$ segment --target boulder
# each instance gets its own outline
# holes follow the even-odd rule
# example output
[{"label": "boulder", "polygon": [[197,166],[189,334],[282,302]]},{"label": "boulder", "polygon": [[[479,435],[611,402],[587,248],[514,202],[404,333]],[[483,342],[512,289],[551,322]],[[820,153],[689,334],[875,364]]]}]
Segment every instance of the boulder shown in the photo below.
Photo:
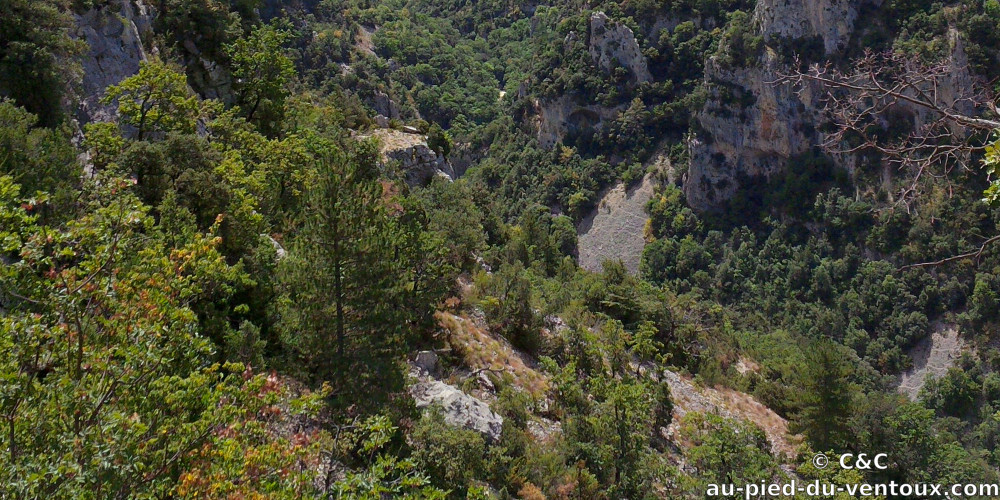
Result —
[{"label": "boulder", "polygon": [[429,375],[433,375],[438,372],[439,362],[439,357],[434,351],[419,351],[414,357],[412,365],[423,374]]},{"label": "boulder", "polygon": [[387,94],[379,91],[375,91],[373,106],[377,114],[382,115],[390,119],[398,119],[401,117],[399,107]]},{"label": "boulder", "polygon": [[466,394],[454,386],[436,380],[422,379],[412,386],[409,391],[418,408],[427,408],[433,405],[441,407],[445,422],[451,425],[476,431],[483,435],[489,442],[494,443],[498,442],[501,436],[503,425],[503,418],[491,410],[487,403]]}]

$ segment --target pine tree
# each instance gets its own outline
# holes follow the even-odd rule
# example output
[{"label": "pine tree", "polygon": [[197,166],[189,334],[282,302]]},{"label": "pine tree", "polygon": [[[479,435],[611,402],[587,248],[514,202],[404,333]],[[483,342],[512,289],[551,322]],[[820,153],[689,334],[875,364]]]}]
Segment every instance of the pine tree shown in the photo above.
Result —
[{"label": "pine tree", "polygon": [[432,306],[441,295],[440,275],[434,264],[444,255],[423,237],[423,221],[389,196],[379,179],[374,147],[366,142],[353,151],[345,152],[332,145],[323,146],[319,157],[320,165],[309,193],[298,233],[294,235],[290,253],[279,270],[283,280],[284,296],[280,306],[283,343],[294,360],[299,361],[305,374],[334,383],[335,394],[362,393],[368,388],[379,387],[368,395],[387,394],[386,388],[399,388],[402,379],[395,363],[418,325],[431,316]]},{"label": "pine tree", "polygon": [[834,344],[824,341],[818,341],[808,349],[808,358],[803,377],[803,386],[800,391],[800,410],[796,417],[796,423],[807,437],[816,450],[840,449],[845,443],[848,421],[850,416],[852,396],[852,385],[850,380],[853,370],[840,349]]}]

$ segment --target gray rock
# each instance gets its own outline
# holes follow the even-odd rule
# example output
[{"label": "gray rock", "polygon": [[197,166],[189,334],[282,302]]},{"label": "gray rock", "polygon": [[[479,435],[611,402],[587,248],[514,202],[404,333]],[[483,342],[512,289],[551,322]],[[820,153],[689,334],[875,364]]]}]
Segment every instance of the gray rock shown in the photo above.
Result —
[{"label": "gray rock", "polygon": [[455,175],[450,163],[443,157],[438,155],[425,144],[417,144],[405,148],[386,151],[385,154],[388,160],[400,162],[401,167],[405,174],[406,182],[410,185],[426,185],[435,175],[442,175],[452,181]]},{"label": "gray rock", "polygon": [[141,0],[111,0],[107,5],[89,10],[81,14],[74,14],[76,26],[70,35],[87,43],[88,48],[81,58],[83,72],[80,90],[80,101],[77,118],[81,124],[97,121],[107,121],[116,117],[116,104],[106,105],[100,102],[107,87],[116,84],[138,72],[140,63],[147,58],[142,39],[151,35],[152,9]]},{"label": "gray rock", "polygon": [[[758,60],[741,67],[725,67],[714,58],[706,62],[705,75],[710,96],[696,118],[702,131],[689,139],[690,163],[684,186],[687,201],[694,209],[705,210],[716,208],[740,189],[738,179],[768,177],[787,168],[797,168],[789,161],[827,139],[819,126],[829,119],[823,115],[822,86],[812,81],[797,90],[790,85],[776,83],[788,70],[774,51],[766,50]],[[840,51],[850,39],[862,0],[763,0],[757,4],[754,15],[763,36],[788,38],[819,37],[827,54]],[[954,102],[973,85],[961,41],[957,35],[950,36],[952,77],[937,90],[943,101]],[[912,128],[916,130],[933,119],[929,112],[902,102],[897,109],[913,116]],[[860,159],[855,155],[835,155],[834,162],[852,175]]]},{"label": "gray rock", "polygon": [[199,54],[194,61],[189,62],[188,67],[193,89],[197,89],[204,98],[220,100],[229,103],[234,102],[233,80],[231,74],[221,65]]},{"label": "gray rock", "polygon": [[630,273],[638,275],[642,253],[646,243],[644,233],[646,223],[649,217],[645,209],[646,205],[655,192],[655,183],[651,175],[647,173],[641,183],[630,188],[621,183],[603,193],[598,205],[583,219],[578,227],[578,250],[580,267],[595,272],[601,272],[604,262],[610,260],[621,260]]},{"label": "gray rock", "polygon": [[543,418],[536,420],[529,420],[527,423],[527,430],[532,437],[539,441],[548,441],[552,436],[561,432],[561,423],[559,422]]},{"label": "gray rock", "polygon": [[414,357],[412,365],[423,373],[423,374],[434,375],[438,373],[439,363],[439,357],[434,351],[419,351]]},{"label": "gray rock", "polygon": [[276,260],[279,261],[283,260],[287,256],[287,252],[279,242],[269,235],[265,234],[261,234],[261,237],[268,239],[275,251],[276,255]]},{"label": "gray rock", "polygon": [[[615,62],[628,69],[632,80],[639,83],[651,81],[652,77],[648,69],[647,62],[631,29],[611,19],[603,12],[595,12],[590,19],[590,35],[589,52],[595,64],[602,70],[606,72],[612,72]],[[566,43],[570,43],[568,34]]]},{"label": "gray rock", "polygon": [[425,185],[436,176],[440,176],[450,180],[455,179],[455,171],[448,159],[435,153],[427,144],[427,138],[416,130],[409,126],[409,131],[403,131],[384,128],[374,130],[371,134],[358,136],[359,139],[374,139],[378,141],[381,155],[381,164],[384,168],[390,165],[398,165],[405,177],[405,181],[411,186]]},{"label": "gray rock", "polygon": [[384,116],[390,119],[398,119],[401,117],[399,107],[387,94],[379,91],[375,91],[374,96],[374,108],[376,113]]},{"label": "gray rock", "polygon": [[[739,189],[738,178],[768,176],[784,168],[792,157],[805,152],[820,141],[813,124],[820,123],[821,90],[818,86],[797,94],[792,86],[774,84],[783,70],[775,53],[767,52],[755,67],[724,68],[711,58],[706,65],[706,77],[709,81],[709,98],[697,118],[704,132],[688,141],[691,158],[684,189],[689,205],[700,210],[710,209],[732,196]],[[753,103],[744,107],[744,101]]]},{"label": "gray rock", "polygon": [[433,405],[441,406],[445,422],[456,427],[461,427],[479,432],[492,443],[498,442],[502,434],[503,418],[491,410],[487,403],[466,394],[454,386],[435,380],[423,380],[419,381],[410,388],[410,394],[419,409],[427,408]]},{"label": "gray rock", "polygon": [[477,376],[477,382],[482,389],[491,393],[496,393],[496,387],[490,379],[489,375],[485,372],[479,372]]},{"label": "gray rock", "polygon": [[828,54],[844,49],[853,31],[860,7],[869,0],[762,0],[755,5],[754,18],[765,38],[777,37],[795,39],[814,37],[822,39],[825,51]]},{"label": "gray rock", "polygon": [[585,104],[578,102],[578,99],[570,95],[562,95],[557,98],[543,101],[537,99],[534,103],[535,113],[537,117],[538,140],[541,147],[550,149],[571,133],[582,134],[603,129],[604,124],[617,118],[620,112],[624,111],[625,106],[621,105],[611,108],[595,104]]}]

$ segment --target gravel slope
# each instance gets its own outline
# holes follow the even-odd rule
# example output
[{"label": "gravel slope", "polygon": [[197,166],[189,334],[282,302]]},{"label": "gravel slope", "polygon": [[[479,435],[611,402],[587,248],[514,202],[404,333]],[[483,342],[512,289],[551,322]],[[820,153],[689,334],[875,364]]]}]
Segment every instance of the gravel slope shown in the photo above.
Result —
[{"label": "gravel slope", "polygon": [[932,335],[920,341],[909,353],[913,359],[913,367],[905,372],[900,376],[898,389],[912,400],[916,399],[928,375],[939,377],[945,375],[948,369],[953,366],[965,348],[965,343],[959,335],[956,325],[936,324]]},{"label": "gravel slope", "polygon": [[579,263],[585,270],[600,271],[605,260],[620,259],[631,273],[638,274],[642,251],[645,245],[643,232],[648,217],[644,208],[654,192],[654,183],[651,175],[646,175],[640,183],[628,189],[623,184],[619,184],[605,193],[598,205],[578,226]]}]

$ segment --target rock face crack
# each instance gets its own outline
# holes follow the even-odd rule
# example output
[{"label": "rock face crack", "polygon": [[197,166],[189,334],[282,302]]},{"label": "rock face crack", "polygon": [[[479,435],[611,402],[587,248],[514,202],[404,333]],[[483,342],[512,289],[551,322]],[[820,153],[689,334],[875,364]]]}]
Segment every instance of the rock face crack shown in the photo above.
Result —
[{"label": "rock face crack", "polygon": [[644,230],[648,217],[644,208],[655,191],[652,176],[646,175],[640,184],[628,190],[622,183],[605,193],[598,205],[581,223],[578,228],[579,261],[582,268],[592,271],[600,272],[604,261],[620,259],[631,273],[637,274],[643,249],[645,245]]}]

